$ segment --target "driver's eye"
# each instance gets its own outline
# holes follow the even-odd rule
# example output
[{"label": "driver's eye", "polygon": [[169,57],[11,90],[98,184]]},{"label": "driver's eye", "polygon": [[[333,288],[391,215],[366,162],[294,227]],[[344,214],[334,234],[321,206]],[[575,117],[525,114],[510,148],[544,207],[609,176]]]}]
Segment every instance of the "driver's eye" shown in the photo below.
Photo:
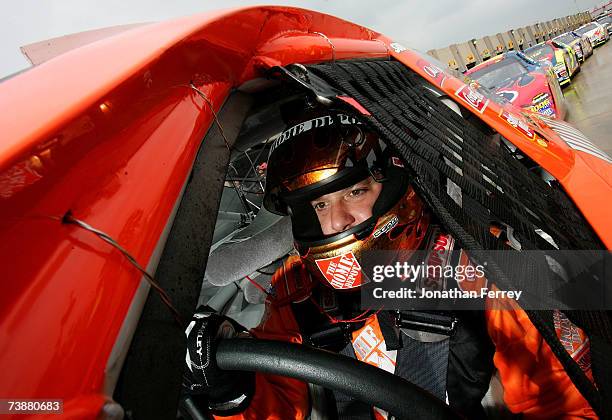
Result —
[{"label": "driver's eye", "polygon": [[320,211],[324,210],[327,206],[327,203],[325,202],[317,202],[313,204],[313,209],[314,207],[315,211]]},{"label": "driver's eye", "polygon": [[348,195],[350,199],[351,198],[355,198],[360,196],[364,194],[368,191],[368,188],[363,187],[361,188],[357,188],[353,190],[350,191]]}]

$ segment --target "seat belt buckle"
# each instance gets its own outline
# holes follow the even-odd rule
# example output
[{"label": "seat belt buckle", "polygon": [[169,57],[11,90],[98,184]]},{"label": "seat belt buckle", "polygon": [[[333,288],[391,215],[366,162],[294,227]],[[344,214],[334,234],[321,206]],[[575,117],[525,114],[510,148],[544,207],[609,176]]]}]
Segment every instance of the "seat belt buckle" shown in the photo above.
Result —
[{"label": "seat belt buckle", "polygon": [[450,337],[456,332],[457,326],[459,321],[457,317],[453,316],[422,312],[408,311],[398,311],[396,314],[396,326],[399,328],[426,332],[444,335]]}]

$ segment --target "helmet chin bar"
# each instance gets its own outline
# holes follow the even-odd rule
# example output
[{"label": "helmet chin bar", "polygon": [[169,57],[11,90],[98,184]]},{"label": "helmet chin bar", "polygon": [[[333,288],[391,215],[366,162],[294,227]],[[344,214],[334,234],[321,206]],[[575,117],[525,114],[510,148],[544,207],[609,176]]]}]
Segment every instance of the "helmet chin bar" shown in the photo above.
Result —
[{"label": "helmet chin bar", "polygon": [[[317,237],[312,236],[308,237],[303,236],[301,237],[297,237],[294,231],[294,239],[300,254],[306,253],[309,248],[333,243],[345,238],[353,235],[358,239],[363,239],[370,236],[376,226],[379,216],[372,216],[361,223],[347,230],[331,235],[323,235],[322,233]],[[320,231],[320,226],[317,218],[316,222]]]}]

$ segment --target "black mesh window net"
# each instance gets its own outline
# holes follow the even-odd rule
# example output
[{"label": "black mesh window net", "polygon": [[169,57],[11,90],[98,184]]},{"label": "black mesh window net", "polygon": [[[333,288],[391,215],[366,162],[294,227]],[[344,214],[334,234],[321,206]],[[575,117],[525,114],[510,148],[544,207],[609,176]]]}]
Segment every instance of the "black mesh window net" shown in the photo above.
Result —
[{"label": "black mesh window net", "polygon": [[[487,277],[502,289],[517,289],[526,285],[538,291],[537,296],[551,296],[556,293],[554,282],[539,282],[536,257],[525,256],[527,263],[517,266],[499,256],[491,258],[487,251],[506,250],[510,253],[520,252],[509,246],[508,235],[500,237],[491,233],[491,226],[499,226],[506,230],[521,250],[581,251],[580,267],[571,267],[574,271],[589,270],[589,251],[600,254],[605,248],[580,212],[555,180],[498,133],[465,110],[445,104],[445,94],[435,88],[417,74],[397,61],[360,61],[350,61],[306,66],[305,71],[336,96],[343,95],[353,98],[371,114],[359,116],[363,122],[399,151],[413,173],[413,184],[441,224],[449,231],[476,262],[487,259]],[[606,355],[612,354],[610,312],[603,310],[566,310],[567,316],[589,334],[595,386],[574,361],[557,338],[552,321],[552,310],[532,310],[528,295],[521,303],[532,322],[541,333],[579,390],[602,418],[610,414],[609,382],[612,375]],[[334,101],[334,107],[342,106],[355,111],[343,101]]]}]

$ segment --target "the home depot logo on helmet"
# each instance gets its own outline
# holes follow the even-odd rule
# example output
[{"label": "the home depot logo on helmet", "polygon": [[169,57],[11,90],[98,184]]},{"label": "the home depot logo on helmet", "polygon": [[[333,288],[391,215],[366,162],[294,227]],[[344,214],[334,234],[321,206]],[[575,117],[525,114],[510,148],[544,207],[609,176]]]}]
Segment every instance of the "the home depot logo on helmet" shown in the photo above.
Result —
[{"label": "the home depot logo on helmet", "polygon": [[324,259],[319,259],[315,261],[319,269],[328,282],[336,289],[348,289],[360,286],[362,283],[361,267],[357,260],[352,252],[349,252],[336,257]]}]

